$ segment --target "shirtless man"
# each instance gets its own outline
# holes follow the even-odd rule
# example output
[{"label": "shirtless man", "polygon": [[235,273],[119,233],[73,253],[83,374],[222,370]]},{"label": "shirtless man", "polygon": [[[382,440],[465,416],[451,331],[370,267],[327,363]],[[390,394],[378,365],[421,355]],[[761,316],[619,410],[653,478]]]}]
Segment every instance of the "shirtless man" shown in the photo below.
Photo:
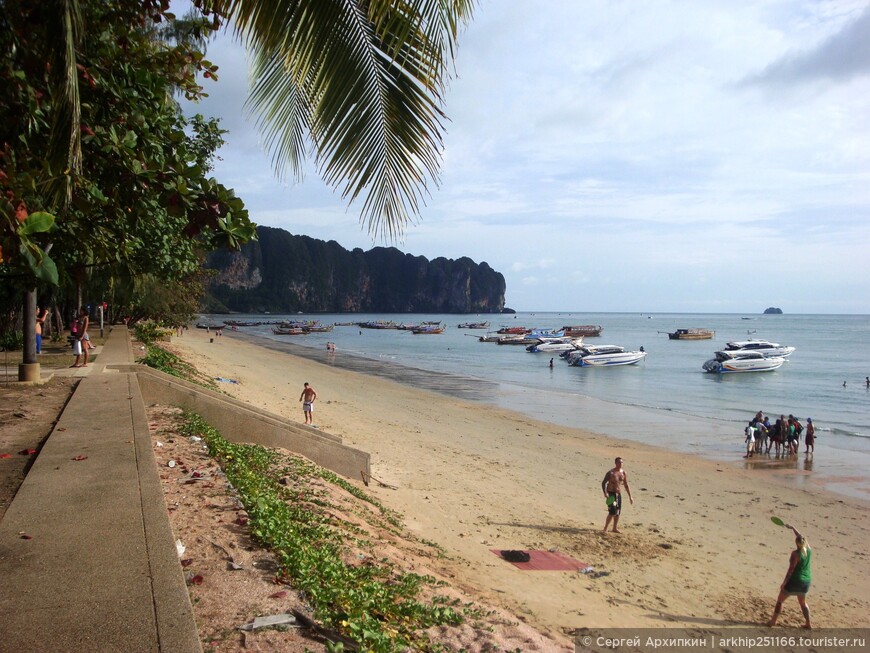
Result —
[{"label": "shirtless man", "polygon": [[36,353],[41,355],[42,345],[43,326],[48,313],[47,309],[37,307],[37,311],[35,328],[36,340]]},{"label": "shirtless man", "polygon": [[633,501],[626,472],[623,468],[623,461],[619,456],[615,460],[615,467],[607,472],[602,482],[602,490],[607,500],[608,508],[608,514],[603,531],[606,532],[612,520],[613,522],[612,532],[620,533],[617,527],[621,511],[621,486],[624,486],[632,505]]},{"label": "shirtless man", "polygon": [[313,403],[314,403],[317,397],[316,391],[310,387],[309,383],[305,382],[304,384],[304,388],[298,401],[303,402],[303,411],[305,419],[305,424],[312,424]]}]

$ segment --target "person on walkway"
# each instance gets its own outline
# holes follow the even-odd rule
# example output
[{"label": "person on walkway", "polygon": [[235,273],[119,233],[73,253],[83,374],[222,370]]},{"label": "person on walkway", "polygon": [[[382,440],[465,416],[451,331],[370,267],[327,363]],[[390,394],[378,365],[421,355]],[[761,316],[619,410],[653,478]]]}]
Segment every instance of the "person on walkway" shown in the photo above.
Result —
[{"label": "person on walkway", "polygon": [[[86,309],[82,308],[77,321],[74,346],[74,352],[76,355],[75,362],[72,367],[87,367],[90,355],[89,348],[90,341],[87,331],[89,324],[89,317]],[[84,362],[79,364],[83,354]]]},{"label": "person on walkway", "polygon": [[607,472],[601,484],[608,508],[608,514],[603,531],[606,532],[612,520],[613,523],[612,531],[619,534],[618,524],[621,511],[622,499],[621,489],[623,485],[633,505],[633,500],[627,478],[627,474],[623,466],[623,461],[620,456],[615,459],[615,467]]},{"label": "person on walkway", "polygon": [[805,441],[806,449],[805,453],[814,453],[815,428],[811,418],[808,416],[805,431]]},{"label": "person on walkway", "polygon": [[812,551],[809,546],[807,539],[791,525],[785,525],[794,532],[796,548],[790,555],[789,568],[781,585],[779,594],[777,598],[774,612],[768,623],[770,627],[775,626],[781,612],[783,601],[789,596],[796,596],[805,620],[803,627],[807,629],[812,629],[809,606],[806,601],[806,595],[809,590],[811,582],[811,563]]},{"label": "person on walkway", "polygon": [[312,424],[313,420],[312,413],[313,415],[313,403],[316,401],[317,395],[316,391],[305,381],[303,390],[300,396],[299,401],[303,403],[303,411],[305,420],[305,424]]},{"label": "person on walkway", "polygon": [[36,353],[41,355],[42,345],[43,326],[48,313],[47,309],[37,307],[35,331],[36,335]]}]

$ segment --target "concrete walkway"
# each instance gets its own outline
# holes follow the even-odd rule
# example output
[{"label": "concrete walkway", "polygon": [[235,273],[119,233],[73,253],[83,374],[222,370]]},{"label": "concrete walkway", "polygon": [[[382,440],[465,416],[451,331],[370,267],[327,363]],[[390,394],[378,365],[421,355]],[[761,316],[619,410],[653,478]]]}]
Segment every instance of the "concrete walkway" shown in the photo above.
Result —
[{"label": "concrete walkway", "polygon": [[0,525],[0,652],[134,652],[201,653],[201,648],[164,503],[137,376],[105,369],[107,365],[130,363],[133,359],[126,327],[114,327],[94,364],[68,372],[83,377],[55,428],[46,441]]}]

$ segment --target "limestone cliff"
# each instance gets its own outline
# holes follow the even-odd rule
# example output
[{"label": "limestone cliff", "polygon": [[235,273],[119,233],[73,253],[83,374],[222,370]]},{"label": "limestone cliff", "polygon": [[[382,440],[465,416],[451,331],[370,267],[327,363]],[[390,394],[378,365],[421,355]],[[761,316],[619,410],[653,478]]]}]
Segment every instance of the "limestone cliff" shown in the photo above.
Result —
[{"label": "limestone cliff", "polygon": [[499,313],[504,307],[505,279],[485,262],[478,264],[466,257],[455,260],[440,257],[430,261],[421,256],[415,257],[393,248],[376,247],[367,251],[358,248],[349,252],[334,241],[328,242],[291,234],[285,230],[267,227],[257,227],[259,240],[245,245],[240,252],[214,252],[205,265],[215,271],[209,286],[211,308],[222,306],[229,311],[286,313],[305,312],[438,313]]}]

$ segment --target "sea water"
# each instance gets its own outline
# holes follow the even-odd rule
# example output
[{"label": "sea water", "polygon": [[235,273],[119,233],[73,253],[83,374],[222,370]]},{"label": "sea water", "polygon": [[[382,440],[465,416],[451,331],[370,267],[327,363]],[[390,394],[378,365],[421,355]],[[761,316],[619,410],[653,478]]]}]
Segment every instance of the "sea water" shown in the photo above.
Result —
[{"label": "sea water", "polygon": [[[734,460],[765,473],[785,472],[796,482],[824,486],[847,494],[870,499],[870,390],[864,384],[870,372],[870,315],[769,315],[618,313],[536,313],[507,315],[345,315],[232,316],[239,320],[315,319],[325,324],[387,319],[399,323],[439,322],[447,327],[441,335],[416,335],[408,331],[363,329],[356,326],[336,326],[332,332],[295,336],[273,335],[269,324],[238,328],[264,344],[344,368],[380,375],[409,385],[511,409],[551,423],[575,427],[721,460]],[[526,352],[525,347],[479,342],[485,331],[456,328],[460,322],[490,321],[490,331],[506,325],[553,330],[566,325],[594,324],[603,326],[602,336],[584,339],[588,343],[620,345],[631,351],[643,346],[648,356],[637,365],[602,368],[571,367],[556,354]],[[773,420],[781,414],[797,416],[804,425],[810,416],[817,428],[816,455],[801,455],[785,460],[762,457],[743,461],[743,426],[760,410]],[[777,371],[723,375],[704,373],[700,366],[728,341],[761,338],[797,348]],[[713,340],[669,340],[667,334],[679,328],[708,328],[717,331]],[[327,353],[326,342],[335,343],[336,354]]]}]

